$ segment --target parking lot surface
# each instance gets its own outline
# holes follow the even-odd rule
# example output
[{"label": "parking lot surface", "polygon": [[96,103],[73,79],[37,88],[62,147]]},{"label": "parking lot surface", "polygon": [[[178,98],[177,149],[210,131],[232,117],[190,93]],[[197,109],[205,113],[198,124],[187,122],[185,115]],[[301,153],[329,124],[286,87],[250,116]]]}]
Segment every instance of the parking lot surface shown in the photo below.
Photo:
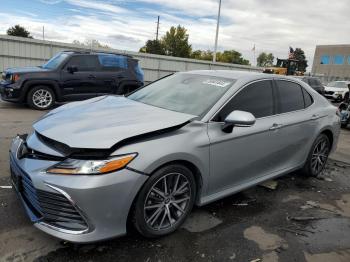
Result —
[{"label": "parking lot surface", "polygon": [[[0,261],[170,261],[315,261],[350,261],[350,129],[342,131],[337,150],[332,156],[324,173],[320,178],[307,178],[295,172],[276,180],[277,184],[268,184],[264,187],[258,186],[203,207],[196,208],[184,226],[172,235],[163,238],[150,240],[142,238],[132,230],[127,236],[99,243],[84,245],[77,245],[58,240],[43,233],[33,227],[27,218],[25,213],[15,194],[11,188],[0,188]],[[28,133],[33,122],[45,112],[31,110],[26,107],[0,101],[0,186],[9,186],[8,150],[11,139],[17,134]]]}]

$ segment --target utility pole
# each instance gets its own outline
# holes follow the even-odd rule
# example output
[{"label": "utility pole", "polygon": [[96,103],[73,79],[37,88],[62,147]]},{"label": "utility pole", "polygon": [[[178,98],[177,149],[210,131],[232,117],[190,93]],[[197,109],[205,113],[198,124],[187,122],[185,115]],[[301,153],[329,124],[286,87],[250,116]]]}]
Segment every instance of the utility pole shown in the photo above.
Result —
[{"label": "utility pole", "polygon": [[218,11],[217,24],[216,31],[215,44],[213,58],[213,62],[217,62],[216,61],[217,45],[218,41],[219,25],[220,21],[221,3],[221,0],[219,0],[219,6]]},{"label": "utility pole", "polygon": [[156,41],[158,41],[159,31],[159,24],[160,16],[158,16],[157,23],[156,36]]},{"label": "utility pole", "polygon": [[42,37],[44,41],[45,39],[45,29],[43,25],[42,30]]}]

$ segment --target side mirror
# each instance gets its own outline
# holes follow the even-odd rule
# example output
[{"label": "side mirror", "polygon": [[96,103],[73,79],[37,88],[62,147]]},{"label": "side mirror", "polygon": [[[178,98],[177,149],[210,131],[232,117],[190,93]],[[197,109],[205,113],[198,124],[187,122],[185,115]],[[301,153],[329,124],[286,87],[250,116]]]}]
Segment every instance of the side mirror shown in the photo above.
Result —
[{"label": "side mirror", "polygon": [[224,126],[223,124],[222,130],[227,133],[233,132],[232,131],[234,126],[248,127],[254,125],[254,124],[256,120],[253,114],[243,111],[235,110],[228,115],[224,121]]},{"label": "side mirror", "polygon": [[72,74],[75,72],[79,71],[78,70],[77,66],[68,66],[67,69],[68,72]]}]

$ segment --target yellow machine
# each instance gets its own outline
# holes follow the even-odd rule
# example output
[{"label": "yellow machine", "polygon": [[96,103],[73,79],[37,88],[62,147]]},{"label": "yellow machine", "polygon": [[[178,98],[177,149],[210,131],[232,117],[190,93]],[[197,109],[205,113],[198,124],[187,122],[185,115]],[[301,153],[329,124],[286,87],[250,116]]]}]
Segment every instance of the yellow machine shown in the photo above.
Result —
[{"label": "yellow machine", "polygon": [[299,69],[300,68],[300,64],[299,60],[293,59],[278,59],[277,57],[277,62],[275,66],[266,68],[264,69],[263,73],[275,74],[284,75],[297,75],[299,76],[304,75],[304,72]]}]

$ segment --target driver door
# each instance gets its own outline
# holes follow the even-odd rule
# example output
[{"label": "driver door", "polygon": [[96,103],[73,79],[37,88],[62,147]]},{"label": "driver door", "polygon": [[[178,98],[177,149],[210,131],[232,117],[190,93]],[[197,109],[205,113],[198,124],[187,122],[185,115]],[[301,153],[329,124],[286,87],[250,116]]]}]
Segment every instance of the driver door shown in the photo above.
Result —
[{"label": "driver door", "polygon": [[[261,80],[252,83],[246,86],[237,93],[208,124],[208,133],[210,141],[210,173],[209,194],[213,194],[231,189],[236,186],[240,186],[262,176],[275,172],[278,165],[280,151],[281,147],[278,141],[279,131],[278,127],[276,126],[274,113],[275,111],[274,92],[271,80]],[[226,133],[222,131],[223,120],[234,110],[246,111],[252,113],[256,118],[256,123],[249,127],[234,127],[231,133]]]},{"label": "driver door", "polygon": [[[99,86],[98,81],[96,75],[99,69],[99,64],[96,55],[76,55],[71,57],[61,72],[61,83],[63,95],[66,100],[78,100],[90,98],[96,96]],[[70,72],[67,68],[72,66],[77,68],[77,72]]]}]

